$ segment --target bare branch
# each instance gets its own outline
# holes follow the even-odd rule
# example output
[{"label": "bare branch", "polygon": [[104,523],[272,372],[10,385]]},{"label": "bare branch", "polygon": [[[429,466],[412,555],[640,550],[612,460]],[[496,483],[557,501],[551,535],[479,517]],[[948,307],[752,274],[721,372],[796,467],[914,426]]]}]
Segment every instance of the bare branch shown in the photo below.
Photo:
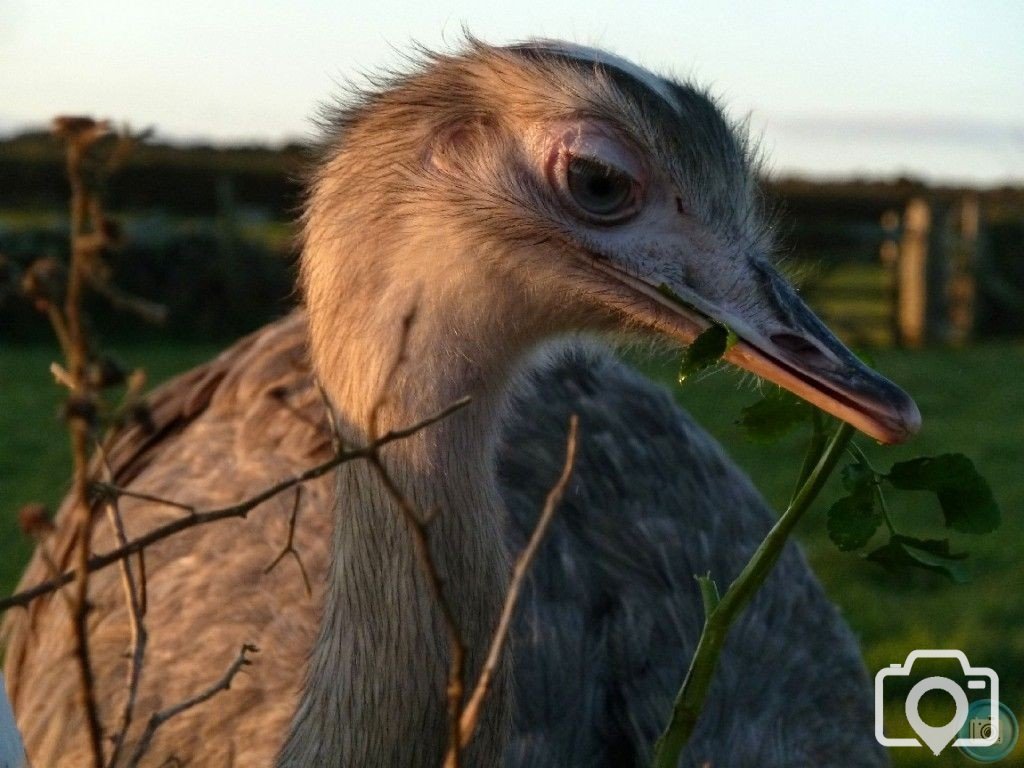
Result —
[{"label": "bare branch", "polygon": [[[144,562],[140,551],[139,558],[139,580],[138,585],[127,558],[119,562],[122,576],[122,584],[129,612],[131,652],[127,682],[127,694],[121,715],[119,729],[113,740],[113,748],[106,765],[111,768],[117,765],[132,721],[145,657],[148,635],[144,620],[146,608],[144,598],[146,591]],[[123,545],[128,541],[116,496],[106,502],[107,516],[119,545]],[[97,449],[107,479],[111,478],[112,472],[106,453],[100,444]]]},{"label": "bare branch", "polygon": [[109,481],[95,481],[91,484],[91,488],[112,499],[124,497],[147,501],[183,510],[191,514],[196,514],[195,506],[158,496],[114,485]]},{"label": "bare branch", "polygon": [[127,764],[129,768],[135,768],[149,749],[157,730],[169,720],[205,702],[220,692],[229,690],[234,678],[242,668],[253,663],[247,658],[246,653],[257,653],[259,649],[252,644],[244,644],[237,656],[220,679],[196,695],[177,704],[155,713],[150,717],[145,730]]},{"label": "bare branch", "polygon": [[[267,500],[288,489],[320,477],[342,464],[359,459],[367,459],[385,445],[408,437],[440,421],[469,404],[470,398],[465,396],[436,413],[408,427],[389,431],[378,439],[363,447],[343,451],[329,460],[299,474],[275,484],[238,504],[206,511],[199,511],[156,528],[106,553],[89,557],[86,567],[89,572],[100,570],[124,558],[143,551],[147,547],[183,530],[233,517],[243,517]],[[74,579],[78,569],[74,569],[0,600],[0,611],[19,606],[24,606],[41,596],[49,594]],[[93,486],[111,493],[123,495],[124,488],[95,482]],[[154,497],[154,501],[180,506],[168,500]]]},{"label": "bare branch", "polygon": [[301,574],[307,595],[312,597],[312,589],[310,580],[300,555],[294,547],[294,537],[300,503],[302,486],[296,486],[286,542],[284,547],[263,572],[268,575],[286,555],[291,554],[297,564]]},{"label": "bare branch", "polygon": [[95,274],[90,274],[89,283],[96,292],[105,298],[110,305],[116,310],[130,313],[151,324],[160,325],[166,322],[168,311],[165,306],[133,295],[119,288],[107,280],[98,279]]},{"label": "bare branch", "polygon": [[444,593],[442,581],[430,552],[427,531],[427,521],[437,514],[427,515],[420,513],[408,498],[399,489],[376,454],[368,458],[390,496],[400,511],[411,535],[415,551],[428,584],[432,596],[439,609],[449,638],[450,652],[449,674],[446,694],[448,702],[449,726],[449,747],[443,768],[459,768],[460,760],[459,752],[462,704],[464,696],[463,670],[466,653],[465,644],[451,606]]},{"label": "bare branch", "polygon": [[92,511],[88,501],[88,446],[92,423],[89,384],[85,373],[90,351],[82,316],[83,289],[89,267],[89,253],[79,243],[99,225],[97,221],[88,222],[89,212],[100,207],[94,191],[88,189],[81,165],[84,153],[92,140],[87,133],[77,132],[66,137],[68,175],[72,192],[70,207],[71,229],[71,257],[63,313],[63,323],[66,336],[66,367],[70,397],[68,405],[68,423],[74,467],[73,493],[78,502],[75,512],[75,560],[77,564],[72,603],[74,644],[80,682],[81,696],[94,767],[100,768],[103,764],[102,732],[97,709],[93,672],[91,666],[87,621],[90,607],[88,602],[89,562],[93,519]]},{"label": "bare branch", "polygon": [[[114,739],[113,749],[106,764],[110,768],[117,765],[127,734],[132,722],[141,677],[148,637],[144,621],[144,606],[140,599],[141,587],[137,587],[129,560],[125,558],[119,562],[122,575],[122,583],[129,612],[131,652],[127,682],[127,695],[122,711],[118,731]],[[111,500],[106,505],[108,517],[115,530],[118,542],[122,546],[126,541],[123,524],[116,500]],[[144,579],[144,573],[140,573],[140,579]]]},{"label": "bare branch", "polygon": [[483,703],[487,694],[509,633],[514,612],[525,577],[568,485],[575,464],[578,430],[578,418],[574,413],[570,419],[565,460],[562,471],[556,483],[548,492],[542,511],[529,541],[517,560],[500,617],[487,657],[479,675],[476,685],[461,714],[461,747],[465,748],[473,737]]}]

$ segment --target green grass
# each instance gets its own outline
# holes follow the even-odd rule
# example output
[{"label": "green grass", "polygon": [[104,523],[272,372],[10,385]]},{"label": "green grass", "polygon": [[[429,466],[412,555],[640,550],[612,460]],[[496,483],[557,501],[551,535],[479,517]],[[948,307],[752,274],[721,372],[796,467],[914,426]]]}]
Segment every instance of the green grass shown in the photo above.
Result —
[{"label": "green grass", "polygon": [[[59,358],[57,347],[33,346],[0,347],[0,592],[7,593],[12,589],[31,551],[31,544],[18,530],[15,512],[28,502],[41,502],[55,509],[68,489],[70,474],[70,453],[67,436],[60,418],[62,394],[49,372],[50,363]],[[144,367],[151,382],[157,383],[214,355],[219,350],[211,345],[170,343],[162,345],[116,346],[117,356],[131,366]]]},{"label": "green grass", "polygon": [[[70,215],[63,209],[35,208],[20,209],[0,208],[0,229],[29,235],[56,229],[67,230]],[[156,216],[150,213],[130,213],[117,216],[119,223],[129,231],[142,229],[146,230],[142,238],[135,236],[136,241],[144,241],[146,234],[153,236],[154,222],[158,222],[162,229],[172,232],[186,232],[197,229],[209,228],[225,221],[223,216],[200,215],[190,216],[165,214]],[[288,251],[294,242],[296,234],[294,222],[287,220],[266,219],[259,217],[251,220],[242,216],[230,223],[237,228],[240,235],[275,251]]]},{"label": "green grass", "polygon": [[[924,417],[924,431],[910,446],[883,448],[866,439],[859,440],[877,467],[922,454],[960,451],[970,456],[992,485],[1003,512],[1003,525],[995,534],[977,537],[953,535],[956,545],[971,552],[972,583],[958,587],[930,574],[891,575],[857,556],[836,551],[825,535],[824,509],[840,492],[834,481],[801,526],[800,538],[816,571],[862,641],[869,671],[902,660],[913,648],[962,648],[973,663],[991,666],[1000,674],[1003,700],[1020,716],[1024,705],[1024,516],[1024,389],[1018,385],[1024,364],[1024,343],[982,344],[962,351],[932,350],[910,353],[882,349],[873,353],[877,366],[916,396]],[[0,588],[9,592],[31,548],[15,525],[15,511],[29,500],[56,504],[67,488],[68,451],[57,413],[60,394],[47,371],[54,349],[26,346],[0,349]],[[741,407],[757,399],[750,387],[740,387],[736,376],[724,372],[700,378],[678,391],[678,398],[726,447],[777,509],[785,505],[801,458],[802,438],[796,434],[770,447],[747,442],[733,423]],[[120,358],[146,368],[155,383],[212,355],[216,350],[210,346],[174,343],[117,347]],[[915,495],[895,501],[895,515],[909,532],[946,537],[937,509],[926,495]],[[934,759],[919,749],[893,750],[894,764],[906,767],[973,765],[957,753]],[[675,375],[674,360],[646,360],[639,364],[650,376],[672,386]]]}]

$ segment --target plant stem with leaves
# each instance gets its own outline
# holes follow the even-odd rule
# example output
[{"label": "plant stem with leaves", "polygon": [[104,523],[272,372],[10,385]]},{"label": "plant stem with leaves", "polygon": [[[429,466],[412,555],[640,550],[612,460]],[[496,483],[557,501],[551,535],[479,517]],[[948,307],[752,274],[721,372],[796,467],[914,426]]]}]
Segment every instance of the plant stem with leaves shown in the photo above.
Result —
[{"label": "plant stem with leaves", "polygon": [[824,445],[812,439],[812,450],[820,444],[815,460],[807,462],[811,469],[799,487],[790,504],[758,548],[743,570],[726,592],[719,599],[717,588],[710,576],[699,577],[705,609],[704,626],[684,682],[677,695],[670,722],[656,745],[653,768],[675,768],[678,764],[680,753],[692,734],[701,711],[722,649],[731,627],[751,598],[762,585],[779,557],[792,531],[818,495],[842,456],[855,431],[851,426],[842,423]]}]

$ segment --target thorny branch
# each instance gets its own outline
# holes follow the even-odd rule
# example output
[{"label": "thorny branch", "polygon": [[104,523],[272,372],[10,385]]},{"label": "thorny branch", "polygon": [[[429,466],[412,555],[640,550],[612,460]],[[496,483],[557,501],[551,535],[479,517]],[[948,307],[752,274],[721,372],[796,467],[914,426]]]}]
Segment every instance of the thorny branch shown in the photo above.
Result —
[{"label": "thorny branch", "polygon": [[71,189],[70,217],[71,225],[71,255],[62,316],[56,302],[51,302],[48,313],[64,349],[68,377],[65,383],[70,391],[67,409],[73,464],[73,494],[77,501],[74,525],[76,574],[71,604],[76,657],[79,674],[81,696],[94,768],[104,766],[102,734],[97,708],[88,637],[88,611],[89,561],[93,519],[88,497],[88,446],[95,423],[96,396],[86,374],[90,351],[82,320],[83,290],[103,246],[104,219],[95,183],[88,184],[84,166],[91,146],[110,132],[107,125],[90,121],[57,120],[54,132],[65,140],[67,149],[67,171]]},{"label": "thorny branch", "polygon": [[[22,290],[49,319],[64,357],[64,364],[52,363],[50,368],[57,383],[69,390],[65,408],[73,465],[71,527],[74,570],[61,575],[45,542],[53,527],[43,511],[24,516],[23,527],[37,539],[43,561],[58,585],[73,583],[73,588],[64,594],[71,616],[71,631],[90,756],[94,768],[118,765],[133,717],[146,650],[146,577],[143,551],[138,549],[138,576],[126,559],[120,559],[122,582],[129,614],[131,650],[125,700],[109,759],[104,759],[103,729],[100,722],[89,641],[89,578],[94,560],[91,549],[94,520],[90,478],[90,443],[94,442],[109,485],[112,475],[100,437],[107,412],[102,390],[109,385],[126,382],[122,370],[97,354],[88,335],[83,306],[86,289],[90,288],[116,308],[151,322],[163,322],[166,308],[123,291],[111,282],[109,267],[103,262],[103,251],[118,245],[119,227],[105,214],[100,196],[105,182],[145,135],[111,131],[109,124],[86,117],[56,117],[52,133],[64,141],[70,189],[70,258],[66,272],[58,260],[45,258],[35,261],[22,282]],[[114,426],[135,406],[146,377],[138,370],[128,377],[126,390],[109,423]],[[116,494],[107,493],[102,500],[118,546],[129,546]],[[148,747],[140,745],[131,764],[135,764]],[[186,708],[210,697],[213,693],[186,703]],[[181,705],[168,711],[168,717],[181,711]]]}]

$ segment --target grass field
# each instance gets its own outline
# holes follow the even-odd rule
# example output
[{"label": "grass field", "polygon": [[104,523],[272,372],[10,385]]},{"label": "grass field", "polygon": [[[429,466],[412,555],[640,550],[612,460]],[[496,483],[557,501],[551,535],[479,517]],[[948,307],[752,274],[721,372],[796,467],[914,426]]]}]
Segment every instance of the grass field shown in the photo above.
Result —
[{"label": "grass field", "polygon": [[[909,447],[882,448],[865,439],[860,442],[878,467],[917,455],[956,451],[967,453],[990,481],[1003,511],[1003,526],[993,535],[975,537],[953,534],[955,545],[970,551],[971,584],[956,586],[930,574],[892,575],[854,555],[838,552],[826,538],[823,511],[840,492],[835,481],[803,524],[800,536],[814,568],[862,641],[869,671],[900,661],[914,648],[961,648],[976,665],[992,666],[1001,676],[1003,699],[1019,716],[1024,707],[1024,517],[1024,387],[1019,386],[1024,365],[1024,342],[981,344],[962,351],[933,350],[913,353],[883,350],[874,353],[876,365],[916,396],[924,416],[925,430]],[[15,512],[24,502],[39,500],[54,505],[66,490],[68,471],[66,440],[57,416],[59,394],[46,370],[55,351],[41,346],[0,348],[0,591],[10,591],[30,548],[14,523]],[[771,447],[746,442],[733,423],[741,407],[757,398],[751,388],[740,388],[734,375],[722,372],[689,384],[677,397],[728,449],[777,509],[785,504],[800,458],[802,441],[796,434]],[[216,350],[207,346],[170,343],[158,346],[120,346],[121,358],[147,369],[155,382],[210,356]],[[908,531],[942,539],[941,518],[929,497],[910,495],[894,505],[895,514]],[[920,749],[893,751],[894,763],[900,766],[973,765],[958,753],[935,759]],[[675,364],[664,359],[640,363],[653,378],[672,384]],[[942,702],[930,702],[931,710],[942,711]],[[1019,762],[1024,750],[1020,746],[1015,753]],[[1009,757],[1003,764],[1020,764]]]}]

